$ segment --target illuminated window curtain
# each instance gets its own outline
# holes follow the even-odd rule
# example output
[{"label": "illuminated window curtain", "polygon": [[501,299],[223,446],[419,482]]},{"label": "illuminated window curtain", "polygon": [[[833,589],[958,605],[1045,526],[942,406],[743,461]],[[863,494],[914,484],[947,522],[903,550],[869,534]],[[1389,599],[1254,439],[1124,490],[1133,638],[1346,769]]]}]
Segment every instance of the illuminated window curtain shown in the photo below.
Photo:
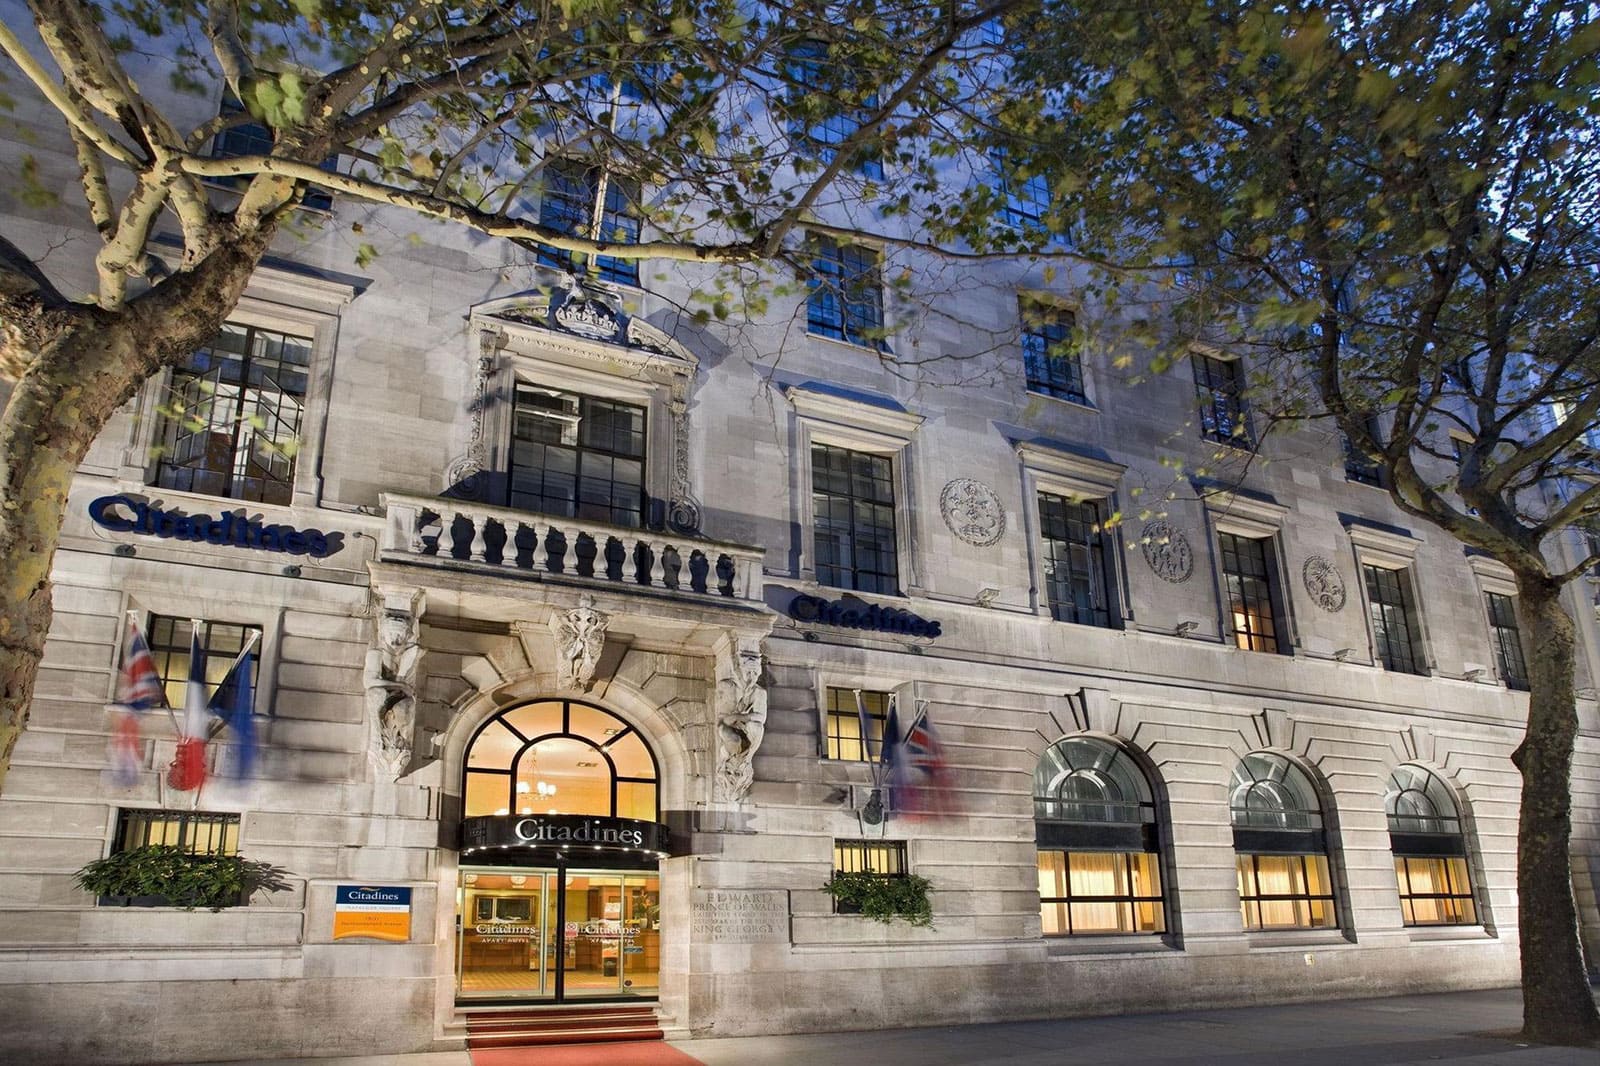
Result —
[{"label": "illuminated window curtain", "polygon": [[1385,804],[1401,909],[1405,925],[1475,924],[1479,921],[1466,855],[1465,840],[1454,795],[1438,777],[1423,767],[1408,764],[1398,767],[1391,775],[1386,789]]},{"label": "illuminated window curtain", "polygon": [[1034,789],[1042,932],[1047,936],[1166,932],[1158,830],[1151,790],[1141,770],[1121,748],[1099,737],[1068,737],[1046,750],[1036,771]]},{"label": "illuminated window curtain", "polygon": [[1336,927],[1338,921],[1335,895],[1332,885],[1322,813],[1316,791],[1306,773],[1283,756],[1269,752],[1253,752],[1235,767],[1230,786],[1230,805],[1236,855],[1237,886],[1244,928],[1254,930]]}]

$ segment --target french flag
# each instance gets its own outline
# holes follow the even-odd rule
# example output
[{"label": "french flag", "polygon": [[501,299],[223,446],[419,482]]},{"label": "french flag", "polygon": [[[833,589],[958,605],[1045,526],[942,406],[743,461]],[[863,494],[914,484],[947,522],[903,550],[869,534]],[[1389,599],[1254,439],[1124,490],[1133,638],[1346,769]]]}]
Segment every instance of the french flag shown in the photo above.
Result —
[{"label": "french flag", "polygon": [[205,679],[205,653],[199,640],[199,623],[195,622],[192,631],[189,670],[185,696],[185,709],[176,756],[168,771],[168,782],[175,790],[186,791],[201,788],[206,778],[206,746],[212,717]]}]

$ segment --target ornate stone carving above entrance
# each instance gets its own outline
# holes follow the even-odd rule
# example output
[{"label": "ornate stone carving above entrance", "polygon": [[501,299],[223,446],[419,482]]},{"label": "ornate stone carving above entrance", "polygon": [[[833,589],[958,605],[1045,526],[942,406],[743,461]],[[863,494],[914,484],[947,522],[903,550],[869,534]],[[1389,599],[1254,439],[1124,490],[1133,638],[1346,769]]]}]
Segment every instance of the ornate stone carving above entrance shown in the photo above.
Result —
[{"label": "ornate stone carving above entrance", "polygon": [[1341,573],[1333,562],[1319,554],[1306,559],[1302,573],[1304,585],[1313,602],[1320,608],[1331,613],[1339,612],[1345,605],[1347,597],[1346,585]]},{"label": "ornate stone carving above entrance", "polygon": [[555,639],[558,683],[561,688],[587,691],[593,684],[595,671],[604,649],[606,631],[610,623],[610,616],[596,609],[594,597],[586,594],[580,597],[578,607],[554,614],[550,621],[550,628]]},{"label": "ornate stone carving above entrance", "polygon": [[1194,554],[1188,538],[1183,530],[1159,518],[1146,524],[1140,534],[1142,552],[1147,563],[1157,576],[1171,583],[1181,583],[1191,578],[1194,568]]},{"label": "ornate stone carving above entrance", "polygon": [[420,621],[424,599],[422,591],[384,593],[375,598],[375,635],[365,660],[364,681],[367,715],[369,723],[369,760],[377,773],[398,779],[412,762],[416,720],[417,685],[422,649],[419,641]]},{"label": "ornate stone carving above entrance", "polygon": [[716,694],[717,767],[714,782],[714,798],[721,803],[740,803],[746,798],[753,782],[753,759],[763,740],[768,710],[766,693],[762,683],[763,661],[759,641],[746,638],[719,655]]},{"label": "ornate stone carving above entrance", "polygon": [[996,543],[1005,532],[1006,514],[998,495],[985,484],[970,478],[958,478],[947,483],[940,495],[940,510],[946,525],[962,541],[977,547],[985,547]]}]

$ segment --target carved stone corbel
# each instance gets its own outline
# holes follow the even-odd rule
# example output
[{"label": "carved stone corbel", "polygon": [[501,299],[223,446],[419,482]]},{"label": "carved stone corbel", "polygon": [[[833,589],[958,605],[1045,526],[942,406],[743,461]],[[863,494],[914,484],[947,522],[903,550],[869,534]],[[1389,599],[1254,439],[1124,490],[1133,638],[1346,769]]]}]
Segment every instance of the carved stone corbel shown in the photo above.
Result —
[{"label": "carved stone corbel", "polygon": [[369,725],[368,758],[376,773],[398,780],[413,762],[416,722],[417,688],[422,651],[419,639],[420,625],[425,599],[422,589],[378,591],[374,597],[374,637],[365,660],[364,679],[366,713]]},{"label": "carved stone corbel", "polygon": [[558,611],[551,617],[549,625],[555,641],[558,685],[562,688],[586,691],[593,685],[595,671],[603,652],[610,616],[596,609],[594,597],[586,594],[581,596],[577,607],[567,611]]},{"label": "carved stone corbel", "polygon": [[717,764],[713,787],[715,801],[736,804],[746,799],[753,782],[753,759],[763,740],[768,711],[767,696],[763,683],[763,661],[760,638],[744,637],[728,644],[718,655],[715,705],[717,748]]},{"label": "carved stone corbel", "polygon": [[698,533],[701,519],[700,506],[691,493],[690,470],[689,423],[687,413],[687,396],[690,376],[686,374],[675,377],[671,389],[670,405],[673,451],[669,497],[668,524],[673,531],[680,533]]},{"label": "carved stone corbel", "polygon": [[477,499],[482,491],[482,475],[488,464],[488,448],[485,428],[486,412],[490,402],[490,386],[497,363],[497,353],[503,341],[502,332],[494,327],[479,327],[479,348],[471,399],[469,403],[470,427],[466,452],[450,464],[446,473],[446,489],[462,499]]}]

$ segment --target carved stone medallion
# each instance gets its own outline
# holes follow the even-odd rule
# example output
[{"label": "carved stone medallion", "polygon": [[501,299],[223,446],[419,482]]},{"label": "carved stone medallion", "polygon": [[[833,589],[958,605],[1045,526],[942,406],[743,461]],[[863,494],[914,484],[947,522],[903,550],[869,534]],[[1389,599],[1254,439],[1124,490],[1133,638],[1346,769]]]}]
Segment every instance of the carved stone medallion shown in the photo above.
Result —
[{"label": "carved stone medallion", "polygon": [[1340,572],[1333,562],[1323,556],[1313,555],[1306,560],[1302,573],[1304,585],[1313,602],[1320,608],[1331,613],[1336,613],[1344,607],[1347,597],[1346,584]]},{"label": "carved stone medallion", "polygon": [[983,547],[995,544],[1004,533],[1006,518],[1002,503],[996,493],[981,482],[968,478],[951,480],[944,488],[940,497],[940,509],[946,525],[960,539],[974,546]]},{"label": "carved stone medallion", "polygon": [[1148,565],[1157,576],[1171,583],[1181,583],[1189,579],[1194,570],[1194,554],[1186,534],[1180,529],[1163,520],[1155,520],[1146,524],[1140,534],[1142,551]]}]

